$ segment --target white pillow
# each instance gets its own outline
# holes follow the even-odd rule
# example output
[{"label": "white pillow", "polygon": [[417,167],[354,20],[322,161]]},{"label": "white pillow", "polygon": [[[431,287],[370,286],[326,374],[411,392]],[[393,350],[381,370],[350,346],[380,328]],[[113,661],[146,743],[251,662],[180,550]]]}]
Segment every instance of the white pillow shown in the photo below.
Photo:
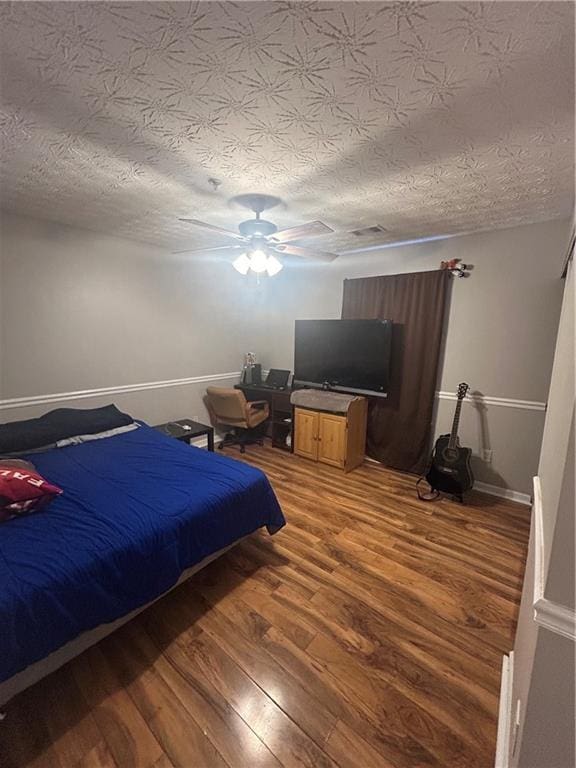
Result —
[{"label": "white pillow", "polygon": [[135,430],[140,426],[136,422],[128,425],[119,427],[98,433],[79,435],[57,441],[55,446],[58,448],[81,444],[85,442],[107,438]]}]

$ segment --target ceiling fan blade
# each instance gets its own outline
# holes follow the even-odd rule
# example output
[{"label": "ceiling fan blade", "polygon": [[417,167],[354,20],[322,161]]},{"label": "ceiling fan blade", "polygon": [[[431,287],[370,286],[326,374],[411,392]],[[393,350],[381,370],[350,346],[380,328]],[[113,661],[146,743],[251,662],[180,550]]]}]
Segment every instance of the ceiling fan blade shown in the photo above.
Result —
[{"label": "ceiling fan blade", "polygon": [[293,245],[279,246],[276,250],[281,254],[286,255],[290,255],[313,260],[326,262],[330,262],[338,258],[338,255],[333,253]]},{"label": "ceiling fan blade", "polygon": [[244,237],[238,233],[213,225],[195,219],[183,218],[179,218],[180,221],[193,224],[193,225],[216,232],[226,236],[234,238],[240,240],[244,240]]},{"label": "ceiling fan blade", "polygon": [[313,221],[305,224],[278,231],[272,236],[272,240],[276,242],[285,242],[305,237],[309,237],[329,233],[335,231],[320,221]]},{"label": "ceiling fan blade", "polygon": [[245,250],[245,246],[239,245],[228,245],[216,247],[187,249],[176,251],[172,251],[172,255],[187,254],[192,254],[199,253],[205,254],[219,252],[231,252]]}]

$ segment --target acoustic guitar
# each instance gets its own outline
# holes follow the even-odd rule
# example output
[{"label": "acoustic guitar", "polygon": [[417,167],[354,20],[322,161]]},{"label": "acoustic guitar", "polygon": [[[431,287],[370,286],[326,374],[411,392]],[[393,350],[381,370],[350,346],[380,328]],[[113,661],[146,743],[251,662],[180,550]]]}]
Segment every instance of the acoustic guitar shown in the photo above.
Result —
[{"label": "acoustic guitar", "polygon": [[472,450],[459,445],[458,430],[462,404],[469,387],[467,383],[461,383],[458,388],[457,397],[458,401],[456,406],[451,433],[440,436],[436,441],[429,470],[426,476],[426,480],[435,491],[453,495],[462,499],[463,493],[471,489],[474,481],[470,463]]}]

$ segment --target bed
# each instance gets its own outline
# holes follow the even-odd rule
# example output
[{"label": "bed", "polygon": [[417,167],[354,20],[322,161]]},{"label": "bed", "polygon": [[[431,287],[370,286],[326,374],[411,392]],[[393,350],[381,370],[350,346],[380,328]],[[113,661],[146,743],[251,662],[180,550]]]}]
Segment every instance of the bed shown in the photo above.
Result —
[{"label": "bed", "polygon": [[108,438],[37,453],[29,457],[40,473],[65,491],[43,511],[0,524],[0,704],[105,635],[235,543],[264,525],[272,535],[286,523],[267,477],[261,471],[235,460],[186,445],[142,424],[137,429]]}]

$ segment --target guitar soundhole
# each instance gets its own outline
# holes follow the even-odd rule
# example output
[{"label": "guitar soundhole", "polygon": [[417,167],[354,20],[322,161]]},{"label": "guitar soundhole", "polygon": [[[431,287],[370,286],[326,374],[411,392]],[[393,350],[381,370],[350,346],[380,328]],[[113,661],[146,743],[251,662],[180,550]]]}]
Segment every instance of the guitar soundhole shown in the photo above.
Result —
[{"label": "guitar soundhole", "polygon": [[459,454],[458,449],[446,448],[442,454],[444,461],[449,464],[454,463],[458,458]]}]

